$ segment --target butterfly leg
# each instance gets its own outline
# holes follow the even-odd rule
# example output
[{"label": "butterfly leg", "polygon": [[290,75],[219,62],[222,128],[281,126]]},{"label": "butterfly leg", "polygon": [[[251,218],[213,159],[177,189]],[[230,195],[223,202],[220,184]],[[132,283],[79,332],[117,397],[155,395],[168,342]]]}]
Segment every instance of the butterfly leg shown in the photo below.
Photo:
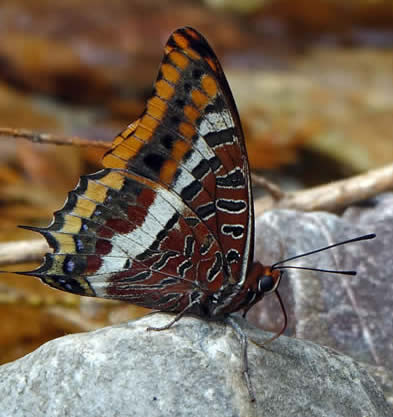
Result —
[{"label": "butterfly leg", "polygon": [[228,316],[225,320],[235,331],[240,343],[242,351],[242,356],[243,368],[242,372],[246,383],[250,398],[251,402],[255,402],[255,395],[250,376],[249,372],[248,359],[247,349],[248,345],[248,339],[246,335],[242,329],[236,321],[232,317]]},{"label": "butterfly leg", "polygon": [[145,330],[150,331],[159,331],[166,330],[172,327],[175,323],[181,319],[186,312],[192,308],[195,304],[199,303],[199,299],[193,301],[188,305],[179,313],[167,324],[163,326],[159,327],[150,327],[150,326]]}]

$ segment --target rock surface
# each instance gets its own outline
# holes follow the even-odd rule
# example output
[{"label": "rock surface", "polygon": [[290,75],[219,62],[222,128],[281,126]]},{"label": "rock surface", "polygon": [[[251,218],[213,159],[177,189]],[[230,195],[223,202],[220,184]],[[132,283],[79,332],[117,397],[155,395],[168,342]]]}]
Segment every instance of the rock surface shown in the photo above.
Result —
[{"label": "rock surface", "polygon": [[[171,317],[161,313],[133,322],[101,329],[90,333],[70,335],[49,342],[23,358],[0,367],[0,408],[2,416],[25,417],[45,416],[122,417],[207,416],[211,417],[294,416],[347,416],[388,417],[393,413],[375,382],[362,367],[348,357],[309,342],[283,337],[262,349],[249,342],[249,363],[257,400],[251,404],[241,371],[240,346],[233,329],[221,323],[208,322],[192,317],[185,317],[169,330],[160,332],[147,332],[145,327],[165,325]],[[247,334],[260,342],[270,336],[255,329],[247,328]]]},{"label": "rock surface", "polygon": [[[286,334],[325,345],[348,355],[360,362],[370,365],[369,370],[384,389],[386,397],[393,405],[393,380],[392,376],[393,362],[393,332],[391,308],[392,304],[393,282],[391,278],[393,237],[391,230],[393,219],[393,193],[386,193],[364,204],[347,209],[341,217],[323,212],[304,213],[291,210],[277,210],[265,213],[256,220],[256,240],[255,257],[267,265],[297,254],[303,253],[367,233],[376,233],[377,237],[372,240],[349,244],[287,263],[293,265],[340,270],[357,270],[357,276],[348,276],[288,269],[280,285],[280,293],[284,301],[289,318],[289,325]],[[270,296],[258,303],[250,313],[247,318],[262,329],[273,331],[279,329],[282,322],[282,314],[276,299]]]}]

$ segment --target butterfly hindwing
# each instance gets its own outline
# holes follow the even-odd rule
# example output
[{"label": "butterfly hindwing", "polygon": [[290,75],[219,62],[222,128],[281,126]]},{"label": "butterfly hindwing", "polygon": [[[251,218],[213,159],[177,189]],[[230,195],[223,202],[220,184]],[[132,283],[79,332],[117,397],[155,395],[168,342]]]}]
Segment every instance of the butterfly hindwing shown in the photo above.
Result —
[{"label": "butterfly hindwing", "polygon": [[[200,258],[213,259],[219,250],[213,237],[206,246],[206,236],[210,236],[205,224],[194,215],[175,194],[151,181],[135,175],[107,169],[81,178],[80,183],[70,194],[64,207],[55,214],[52,224],[47,229],[37,229],[48,241],[54,250],[54,254],[47,254],[43,266],[27,274],[38,276],[49,285],[78,294],[120,299],[147,307],[176,311],[185,307],[193,293],[201,296],[204,292],[195,276],[194,266]],[[217,286],[222,284],[217,274],[214,278]]]}]

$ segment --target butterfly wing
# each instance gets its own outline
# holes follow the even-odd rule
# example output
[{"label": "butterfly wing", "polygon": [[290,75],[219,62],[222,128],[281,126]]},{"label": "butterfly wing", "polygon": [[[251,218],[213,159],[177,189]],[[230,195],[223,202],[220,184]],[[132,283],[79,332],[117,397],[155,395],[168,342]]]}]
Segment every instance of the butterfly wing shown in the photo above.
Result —
[{"label": "butterfly wing", "polygon": [[[78,294],[125,300],[142,306],[169,311],[180,311],[188,304],[190,298],[204,293],[196,278],[195,266],[201,256],[212,260],[219,249],[215,241],[206,244],[207,228],[183,202],[173,193],[152,181],[137,175],[111,170],[104,170],[81,178],[79,184],[69,195],[65,206],[55,214],[52,224],[46,229],[28,228],[41,232],[55,252],[46,255],[44,264],[36,270],[26,273],[39,277],[46,283],[56,288]],[[203,262],[199,264],[200,271],[215,279],[214,270],[209,271],[210,263]]]},{"label": "butterfly wing", "polygon": [[160,183],[174,192],[203,220],[220,245],[225,259],[231,270],[231,279],[241,285],[245,278],[248,267],[253,258],[254,220],[248,160],[239,116],[228,84],[218,59],[205,39],[193,28],[182,28],[173,33],[166,44],[164,57],[155,86],[154,94],[148,102],[146,110],[140,119],[137,128],[122,132],[120,144],[105,156],[103,162],[105,166],[130,170]]},{"label": "butterfly wing", "polygon": [[121,299],[147,307],[167,311],[181,311],[198,297],[201,305],[211,294],[217,293],[229,285],[241,286],[245,279],[252,253],[253,231],[253,215],[248,162],[238,114],[226,80],[216,56],[202,36],[189,27],[175,31],[168,41],[153,94],[142,116],[115,139],[115,146],[104,156],[103,163],[107,168],[95,174],[82,177],[76,189],[71,192],[63,209],[57,212],[51,225],[45,229],[35,229],[44,235],[55,253],[46,255],[44,265],[28,274],[38,276],[46,283],[60,289],[80,294]]}]

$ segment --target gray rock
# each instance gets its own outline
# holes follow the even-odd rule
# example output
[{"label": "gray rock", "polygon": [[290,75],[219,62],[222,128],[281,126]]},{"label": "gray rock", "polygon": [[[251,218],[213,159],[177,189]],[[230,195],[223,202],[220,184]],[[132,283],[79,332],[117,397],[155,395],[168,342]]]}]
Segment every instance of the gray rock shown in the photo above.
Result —
[{"label": "gray rock", "polygon": [[[392,304],[393,282],[391,278],[393,237],[391,227],[393,220],[393,193],[387,193],[362,205],[351,207],[341,216],[322,212],[304,213],[291,210],[277,210],[265,213],[256,220],[256,258],[266,264],[271,264],[287,257],[302,253],[367,233],[376,233],[376,239],[349,244],[294,261],[287,264],[338,270],[357,270],[357,277],[296,270],[288,270],[280,286],[280,293],[284,301],[289,317],[288,335],[310,340],[330,347],[346,354],[376,370],[373,375],[384,388],[386,397],[393,403],[392,377],[393,361],[393,347]],[[266,297],[251,310],[248,319],[260,328],[272,331],[279,329],[282,321],[282,315],[275,297]]]},{"label": "gray rock", "polygon": [[[230,417],[277,416],[346,416],[388,417],[393,413],[373,379],[351,358],[309,342],[282,337],[265,348],[261,348],[249,342],[249,363],[257,400],[251,404],[241,370],[242,365],[239,342],[232,328],[221,323],[209,322],[187,316],[169,330],[158,332],[146,332],[146,326],[163,326],[170,319],[169,315],[157,314],[126,324],[109,327],[89,333],[69,335],[49,342],[25,357],[0,367],[0,415],[6,417],[65,416],[104,417],[226,416]],[[255,340],[261,341],[271,335],[247,327],[247,333]]]}]

